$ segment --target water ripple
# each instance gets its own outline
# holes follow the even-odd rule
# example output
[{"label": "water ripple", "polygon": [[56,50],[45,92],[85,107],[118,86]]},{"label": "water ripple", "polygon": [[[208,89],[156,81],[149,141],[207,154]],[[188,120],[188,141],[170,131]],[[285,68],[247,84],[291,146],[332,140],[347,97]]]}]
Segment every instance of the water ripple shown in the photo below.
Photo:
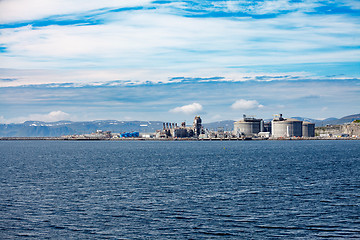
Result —
[{"label": "water ripple", "polygon": [[0,239],[24,238],[29,239],[208,239],[216,238],[235,239],[355,239],[359,237],[360,187],[360,141],[293,141],[229,142],[74,142],[39,141],[9,142],[1,141],[0,146],[0,231]]}]

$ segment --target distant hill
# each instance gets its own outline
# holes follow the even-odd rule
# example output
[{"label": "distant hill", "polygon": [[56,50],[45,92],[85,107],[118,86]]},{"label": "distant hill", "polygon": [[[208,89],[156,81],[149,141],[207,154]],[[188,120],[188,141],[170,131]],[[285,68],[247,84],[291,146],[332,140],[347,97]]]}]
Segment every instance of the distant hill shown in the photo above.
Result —
[{"label": "distant hill", "polygon": [[355,120],[356,120],[360,119],[360,114],[353,114],[355,115],[351,115],[340,118],[341,119],[335,118],[329,118],[322,120],[318,120],[309,118],[297,117],[291,117],[302,121],[306,121],[314,123],[318,128],[318,126],[335,125],[339,125],[352,122]]},{"label": "distant hill", "polygon": [[205,123],[203,124],[204,128],[211,130],[217,130],[217,128],[222,127],[225,129],[223,130],[233,130],[234,122],[234,120],[222,120],[224,121],[220,121],[209,123]]},{"label": "distant hill", "polygon": [[346,116],[338,120],[341,122],[345,122],[343,123],[349,122],[353,122],[355,120],[359,120],[360,118],[360,114],[356,114],[352,115]]},{"label": "distant hill", "polygon": [[359,120],[360,118],[360,114],[353,114],[355,115],[350,115],[343,117],[339,119],[335,118],[331,118],[325,119],[321,121],[315,122],[316,124],[316,126],[336,125],[342,125],[340,124],[350,123],[354,121],[355,120]]},{"label": "distant hill", "polygon": [[304,121],[314,123],[321,121],[319,120],[314,119],[310,118],[298,117],[292,117],[290,118],[296,119],[302,121]]},{"label": "distant hill", "polygon": [[[106,120],[99,120],[97,121],[75,122],[67,121],[51,122],[29,121],[19,124],[0,124],[0,137],[54,137],[66,135],[81,134],[88,134],[97,131],[95,130],[111,131],[115,133],[135,131],[143,133],[152,133],[163,128],[163,122],[159,121],[128,121]],[[339,119],[335,118],[330,118],[322,120],[318,120],[309,118],[297,117],[292,117],[300,120],[312,122],[317,126],[334,125],[348,123],[360,118],[360,114],[354,114]],[[203,124],[204,127],[211,130],[216,130],[221,127],[229,131],[233,130],[233,126],[234,120],[226,120]]]}]

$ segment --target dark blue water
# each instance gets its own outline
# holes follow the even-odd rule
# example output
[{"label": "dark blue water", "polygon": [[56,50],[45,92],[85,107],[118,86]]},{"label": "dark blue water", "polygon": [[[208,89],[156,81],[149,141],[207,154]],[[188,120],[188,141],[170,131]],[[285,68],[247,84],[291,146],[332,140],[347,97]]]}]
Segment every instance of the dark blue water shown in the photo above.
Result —
[{"label": "dark blue water", "polygon": [[240,239],[344,239],[360,237],[360,141],[263,141],[183,142],[114,142],[104,141],[82,142],[52,141],[0,141],[0,238],[69,239],[207,239],[215,238]]}]

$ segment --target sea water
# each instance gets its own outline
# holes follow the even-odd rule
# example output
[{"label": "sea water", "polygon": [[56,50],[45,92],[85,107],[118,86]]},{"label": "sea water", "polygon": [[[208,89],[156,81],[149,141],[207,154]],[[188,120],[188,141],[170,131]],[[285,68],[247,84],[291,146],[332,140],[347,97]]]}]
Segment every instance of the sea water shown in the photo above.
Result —
[{"label": "sea water", "polygon": [[0,141],[0,239],[7,239],[159,239],[301,239],[360,238],[360,141],[223,141],[219,142],[181,141]]}]

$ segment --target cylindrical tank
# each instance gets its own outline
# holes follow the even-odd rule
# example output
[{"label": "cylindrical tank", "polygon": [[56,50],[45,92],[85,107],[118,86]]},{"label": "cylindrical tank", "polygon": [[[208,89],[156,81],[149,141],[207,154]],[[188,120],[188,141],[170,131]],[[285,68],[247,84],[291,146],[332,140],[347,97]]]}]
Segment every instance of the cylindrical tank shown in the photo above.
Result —
[{"label": "cylindrical tank", "polygon": [[303,137],[315,137],[315,124],[313,123],[307,122],[303,122],[302,127]]},{"label": "cylindrical tank", "polygon": [[251,135],[258,134],[261,130],[261,119],[246,119],[235,122],[234,123],[234,130],[235,134],[241,133],[247,135]]},{"label": "cylindrical tank", "polygon": [[296,119],[284,119],[282,120],[273,120],[272,123],[272,137],[278,138],[279,137],[301,137],[302,135],[302,121],[300,121]]}]

